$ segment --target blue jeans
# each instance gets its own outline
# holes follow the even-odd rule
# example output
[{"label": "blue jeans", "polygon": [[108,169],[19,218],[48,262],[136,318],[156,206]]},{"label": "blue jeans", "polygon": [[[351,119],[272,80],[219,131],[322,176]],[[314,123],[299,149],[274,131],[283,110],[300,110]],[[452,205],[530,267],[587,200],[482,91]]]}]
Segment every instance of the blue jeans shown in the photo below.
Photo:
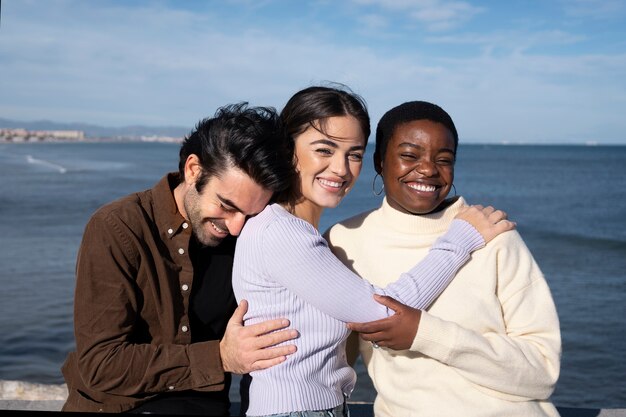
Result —
[{"label": "blue jeans", "polygon": [[280,414],[274,414],[266,416],[259,416],[262,417],[350,417],[349,409],[346,402],[343,403],[331,409],[314,411],[299,411]]}]

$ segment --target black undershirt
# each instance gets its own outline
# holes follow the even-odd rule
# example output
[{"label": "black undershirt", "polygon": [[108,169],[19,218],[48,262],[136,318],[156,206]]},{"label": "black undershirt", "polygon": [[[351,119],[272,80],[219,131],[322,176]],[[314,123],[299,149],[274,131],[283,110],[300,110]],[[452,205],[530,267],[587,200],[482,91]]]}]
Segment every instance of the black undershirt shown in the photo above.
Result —
[{"label": "black undershirt", "polygon": [[[232,288],[232,270],[236,238],[229,236],[216,247],[203,246],[193,236],[189,246],[189,254],[194,270],[194,275],[189,306],[189,315],[192,343],[222,339],[228,322],[237,305]],[[230,404],[228,396],[231,383],[231,375],[226,372],[224,390],[215,392],[186,391],[162,395],[157,398],[134,409],[130,413],[205,415],[227,415]],[[240,383],[241,411],[247,410],[248,396],[249,376],[245,375]]]},{"label": "black undershirt", "polygon": [[219,340],[223,337],[226,326],[237,305],[232,288],[232,269],[236,239],[230,235],[222,241],[217,247],[209,247],[203,246],[193,237],[189,247],[189,254],[194,270],[192,290],[189,306],[189,313],[192,343],[210,340]]}]

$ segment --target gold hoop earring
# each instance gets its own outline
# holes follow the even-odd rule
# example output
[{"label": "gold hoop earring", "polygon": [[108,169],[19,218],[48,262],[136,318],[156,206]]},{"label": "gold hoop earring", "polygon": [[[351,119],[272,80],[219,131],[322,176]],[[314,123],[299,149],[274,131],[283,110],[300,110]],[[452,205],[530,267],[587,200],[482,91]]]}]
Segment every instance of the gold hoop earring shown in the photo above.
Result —
[{"label": "gold hoop earring", "polygon": [[373,180],[372,187],[372,191],[374,195],[379,196],[383,193],[384,189],[384,181],[381,188],[377,193],[375,189],[376,187],[376,181],[379,176],[382,180],[382,176],[379,174],[377,172]]}]

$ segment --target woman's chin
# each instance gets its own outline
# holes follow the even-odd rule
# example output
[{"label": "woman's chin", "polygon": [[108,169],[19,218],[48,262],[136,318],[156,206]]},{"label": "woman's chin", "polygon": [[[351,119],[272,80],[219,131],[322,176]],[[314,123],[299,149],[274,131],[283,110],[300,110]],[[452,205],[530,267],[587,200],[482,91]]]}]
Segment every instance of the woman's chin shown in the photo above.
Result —
[{"label": "woman's chin", "polygon": [[321,202],[320,206],[326,209],[330,209],[335,208],[340,204],[343,199],[343,197],[337,197],[339,198],[326,199],[325,201]]}]

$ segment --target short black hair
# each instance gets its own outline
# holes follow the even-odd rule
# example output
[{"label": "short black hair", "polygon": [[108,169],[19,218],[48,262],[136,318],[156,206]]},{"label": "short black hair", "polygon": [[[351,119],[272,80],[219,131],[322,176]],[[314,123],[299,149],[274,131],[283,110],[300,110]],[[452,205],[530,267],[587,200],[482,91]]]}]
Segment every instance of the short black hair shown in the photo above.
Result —
[{"label": "short black hair", "polygon": [[183,182],[186,159],[193,154],[197,156],[202,167],[202,172],[196,183],[196,189],[201,192],[209,179],[215,176],[219,176],[227,169],[233,167],[240,169],[262,187],[276,193],[286,190],[291,184],[296,173],[287,144],[287,137],[282,123],[275,109],[271,107],[249,107],[246,102],[220,107],[213,117],[201,120],[196,127],[183,141],[179,155],[179,173]]},{"label": "short black hair", "polygon": [[454,140],[454,148],[455,154],[458,144],[458,134],[456,128],[452,119],[447,112],[437,105],[429,102],[421,101],[410,101],[399,105],[391,109],[384,114],[377,125],[376,134],[375,159],[377,157],[382,161],[385,157],[387,146],[398,125],[417,120],[427,120],[442,124],[452,133]]}]

